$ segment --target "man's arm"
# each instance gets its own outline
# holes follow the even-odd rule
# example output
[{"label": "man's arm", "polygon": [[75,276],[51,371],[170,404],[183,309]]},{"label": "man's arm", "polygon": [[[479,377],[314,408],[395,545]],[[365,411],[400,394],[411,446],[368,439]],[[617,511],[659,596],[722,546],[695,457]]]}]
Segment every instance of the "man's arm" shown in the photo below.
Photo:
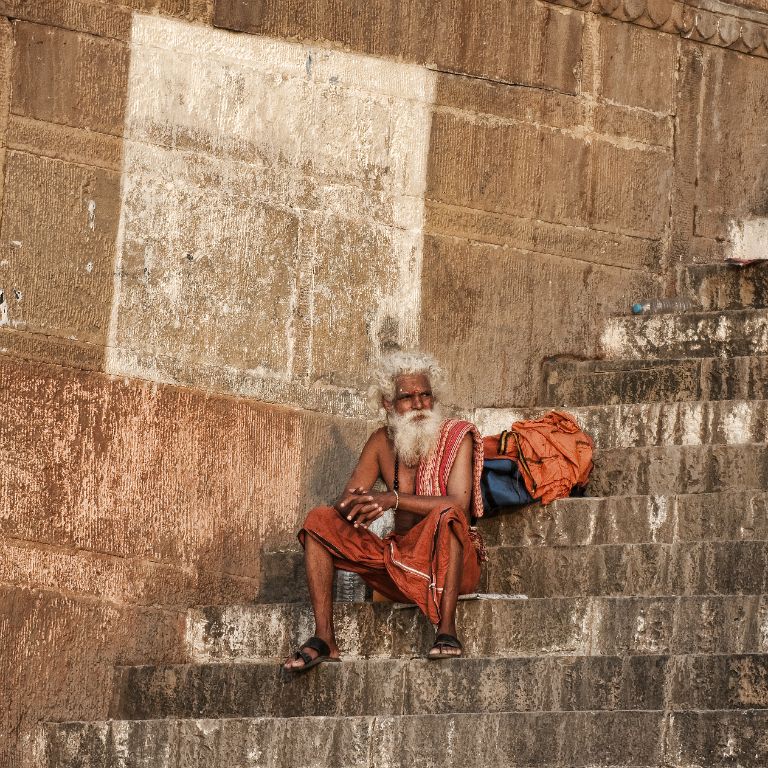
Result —
[{"label": "man's arm", "polygon": [[357,464],[337,501],[332,505],[340,512],[344,512],[351,501],[357,498],[362,494],[367,494],[380,475],[379,448],[382,430],[376,430],[368,439],[362,451]]},{"label": "man's arm", "polygon": [[[472,493],[473,477],[473,443],[472,436],[468,434],[462,440],[448,480],[445,496],[422,496],[413,494],[399,493],[398,509],[425,517],[437,506],[441,505],[458,507],[469,519],[469,507]],[[356,525],[368,525],[383,514],[384,510],[395,506],[397,498],[393,490],[382,493],[356,496],[357,504],[353,502],[347,516],[353,520]]]}]

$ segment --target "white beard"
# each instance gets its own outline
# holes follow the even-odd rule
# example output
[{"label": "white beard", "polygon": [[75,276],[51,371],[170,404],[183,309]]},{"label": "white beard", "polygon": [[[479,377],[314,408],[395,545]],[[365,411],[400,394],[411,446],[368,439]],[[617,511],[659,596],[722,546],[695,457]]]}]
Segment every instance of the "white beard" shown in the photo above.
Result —
[{"label": "white beard", "polygon": [[395,453],[406,465],[412,467],[417,465],[419,460],[427,456],[436,443],[441,425],[444,419],[440,407],[436,405],[432,410],[410,411],[403,414],[389,413],[387,417],[387,427],[394,444]]}]

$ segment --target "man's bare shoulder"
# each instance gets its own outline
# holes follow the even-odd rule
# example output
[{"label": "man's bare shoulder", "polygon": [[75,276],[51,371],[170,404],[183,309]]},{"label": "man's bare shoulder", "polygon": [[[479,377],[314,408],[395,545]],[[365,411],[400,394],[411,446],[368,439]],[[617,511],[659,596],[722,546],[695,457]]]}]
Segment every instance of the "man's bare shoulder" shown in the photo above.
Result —
[{"label": "man's bare shoulder", "polygon": [[388,445],[387,427],[382,426],[375,430],[368,438],[367,444],[378,449]]}]

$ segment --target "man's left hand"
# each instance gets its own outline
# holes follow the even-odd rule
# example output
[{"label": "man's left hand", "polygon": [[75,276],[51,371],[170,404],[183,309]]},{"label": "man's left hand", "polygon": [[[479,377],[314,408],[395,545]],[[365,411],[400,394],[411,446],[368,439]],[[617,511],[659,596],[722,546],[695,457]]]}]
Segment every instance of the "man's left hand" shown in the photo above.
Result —
[{"label": "man's left hand", "polygon": [[349,505],[349,510],[346,515],[348,520],[356,527],[363,527],[367,529],[370,524],[383,515],[384,511],[392,506],[391,501],[391,492],[373,493],[362,494],[354,498]]}]

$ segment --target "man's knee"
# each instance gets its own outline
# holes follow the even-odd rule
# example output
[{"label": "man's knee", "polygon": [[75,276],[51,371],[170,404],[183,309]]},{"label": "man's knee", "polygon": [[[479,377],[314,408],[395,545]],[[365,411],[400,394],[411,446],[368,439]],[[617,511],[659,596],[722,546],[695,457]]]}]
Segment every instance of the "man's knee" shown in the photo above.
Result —
[{"label": "man's knee", "polygon": [[327,506],[320,506],[314,508],[308,513],[303,525],[303,529],[313,530],[322,529],[326,525],[328,521],[338,517],[338,513],[333,507]]}]

